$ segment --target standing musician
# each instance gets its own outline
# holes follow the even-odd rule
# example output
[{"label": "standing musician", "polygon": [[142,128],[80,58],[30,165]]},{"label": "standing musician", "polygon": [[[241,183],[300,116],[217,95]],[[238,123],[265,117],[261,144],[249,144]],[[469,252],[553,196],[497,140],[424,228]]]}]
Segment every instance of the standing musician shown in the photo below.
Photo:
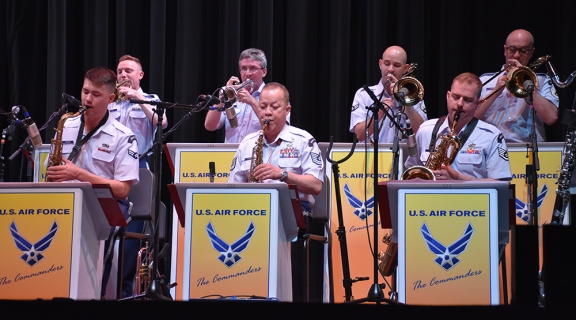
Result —
[{"label": "standing musician", "polygon": [[[117,80],[118,86],[117,91],[121,98],[114,102],[109,104],[108,108],[112,117],[133,131],[138,142],[140,156],[152,146],[158,118],[152,106],[148,104],[135,104],[130,102],[131,99],[154,101],[161,101],[157,95],[144,93],[140,85],[141,80],[144,76],[141,63],[138,58],[128,55],[124,55],[119,60],[117,67]],[[144,168],[148,168],[147,157],[143,157],[140,161],[140,167]],[[162,127],[166,129],[168,122],[165,113],[162,119]]]},{"label": "standing musician", "polygon": [[[239,58],[239,70],[242,82],[250,80],[254,83],[237,91],[238,101],[233,105],[238,123],[237,127],[232,127],[225,113],[217,110],[212,110],[208,111],[205,119],[205,128],[209,131],[214,131],[224,126],[226,131],[224,143],[240,143],[248,134],[259,131],[262,125],[258,116],[258,101],[264,84],[263,79],[267,73],[267,62],[265,54],[262,50],[254,48],[243,50]],[[240,85],[240,79],[233,75],[226,83],[226,87],[232,87]],[[214,109],[220,109],[225,105],[221,103],[212,107]],[[290,120],[289,113],[286,121]]]},{"label": "standing musician", "polygon": [[[382,57],[379,61],[379,67],[381,71],[382,77],[378,84],[369,87],[374,93],[384,104],[384,106],[393,116],[399,113],[401,109],[400,103],[394,99],[392,89],[396,83],[408,69],[407,59],[407,55],[404,49],[398,46],[391,46],[384,51]],[[372,111],[365,109],[375,103],[363,87],[356,92],[352,106],[351,117],[349,130],[357,135],[359,141],[365,141],[369,137],[373,135],[374,125],[371,123]],[[421,101],[413,106],[404,106],[404,114],[399,124],[404,127],[406,117],[410,120],[411,126],[414,132],[418,131],[419,127],[423,121],[427,120],[426,109],[423,101]],[[378,137],[380,143],[390,143],[394,141],[394,127],[389,119],[385,115],[384,110],[379,110],[378,116],[380,133]],[[388,109],[387,105],[393,107]]]},{"label": "standing musician", "polygon": [[[453,80],[450,91],[446,93],[448,116],[438,119],[432,119],[423,123],[416,135],[418,150],[418,156],[409,156],[405,163],[406,168],[418,165],[422,166],[427,160],[430,154],[431,144],[436,148],[441,140],[440,136],[448,134],[451,130],[456,112],[461,112],[453,133],[460,137],[461,145],[452,165],[444,166],[439,170],[432,170],[438,180],[480,180],[484,179],[510,181],[512,177],[506,143],[502,134],[495,126],[474,118],[474,114],[478,107],[482,83],[478,77],[471,73],[462,73]],[[435,143],[431,143],[432,136],[436,138]]]},{"label": "standing musician", "polygon": [[[496,91],[490,97],[481,103],[475,114],[477,118],[497,126],[502,132],[507,142],[532,142],[530,135],[532,120],[530,114],[530,107],[524,99],[516,97],[505,88],[506,73],[503,74],[485,85],[481,93],[481,97],[487,97],[491,92]],[[546,141],[544,123],[551,125],[555,123],[558,117],[558,111],[559,99],[552,82],[547,74],[537,74],[538,81],[537,88],[533,94],[533,106],[536,111],[536,121],[535,125],[537,137],[537,141]],[[527,66],[534,53],[534,39],[531,33],[526,30],[518,29],[509,34],[504,45],[504,55],[507,63],[501,68],[505,69],[509,65],[513,67]],[[487,73],[480,77],[483,83],[492,77],[495,73]]]},{"label": "standing musician", "polygon": [[[115,196],[126,219],[129,220],[127,198],[132,185],[138,183],[139,178],[138,167],[138,143],[132,131],[111,117],[108,111],[108,106],[115,98],[116,75],[113,71],[105,68],[100,67],[89,70],[85,75],[81,97],[82,105],[88,109],[83,115],[68,118],[62,128],[62,157],[63,165],[50,166],[47,170],[47,178],[54,182],[73,181],[89,182],[96,184],[109,184]],[[102,283],[102,295],[104,295],[111,267],[110,240],[114,240],[114,234],[106,242],[105,250],[107,258]],[[79,147],[72,160],[68,160],[75,146]]]},{"label": "standing musician", "polygon": [[[118,60],[117,71],[117,92],[120,97],[116,97],[115,102],[109,104],[108,108],[110,116],[132,130],[138,143],[138,152],[139,156],[145,153],[153,144],[158,121],[158,117],[153,106],[148,104],[141,104],[131,103],[130,99],[144,100],[149,101],[161,101],[157,95],[144,93],[140,83],[144,76],[141,63],[139,59],[130,55],[124,55]],[[124,258],[122,282],[122,296],[125,297],[131,296],[133,291],[133,282],[136,270],[136,259],[141,246],[139,239],[126,239],[124,242]],[[126,231],[140,233],[144,231],[145,224],[143,220],[134,220],[126,227]],[[140,159],[139,167],[143,168],[149,168],[148,160],[148,156],[145,156]],[[162,127],[166,128],[168,123],[165,110],[162,119]]]}]

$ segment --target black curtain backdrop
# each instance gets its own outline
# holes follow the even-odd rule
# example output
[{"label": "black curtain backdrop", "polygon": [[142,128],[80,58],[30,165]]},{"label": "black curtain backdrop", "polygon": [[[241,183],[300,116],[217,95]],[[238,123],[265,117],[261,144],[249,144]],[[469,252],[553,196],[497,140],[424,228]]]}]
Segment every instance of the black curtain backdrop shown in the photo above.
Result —
[{"label": "black curtain backdrop", "polygon": [[[380,79],[378,60],[387,46],[399,45],[407,49],[409,62],[418,62],[419,68],[415,75],[425,87],[425,100],[429,118],[436,118],[446,114],[445,96],[455,75],[468,71],[479,75],[498,70],[504,62],[503,45],[508,34],[515,29],[524,28],[534,33],[536,50],[533,59],[548,54],[563,81],[576,67],[576,31],[573,18],[576,2],[555,0],[540,2],[539,6],[528,6],[528,1],[436,1],[414,0],[392,1],[376,0],[222,0],[4,0],[0,12],[0,85],[0,108],[8,112],[14,104],[25,106],[40,128],[63,103],[61,95],[66,92],[79,98],[85,72],[92,67],[103,66],[115,70],[119,56],[130,54],[141,59],[145,73],[142,85],[145,92],[158,94],[163,101],[193,104],[199,94],[210,94],[238,72],[238,56],[243,49],[254,47],[264,50],[268,59],[268,74],[264,81],[284,83],[289,90],[293,107],[292,124],[308,131],[319,141],[329,141],[331,135],[335,141],[350,142],[349,124],[351,104],[355,91],[364,84],[373,85]],[[209,132],[203,128],[205,111],[193,115],[164,142],[222,142],[223,131]],[[20,128],[4,146],[5,181],[26,181],[25,158],[20,154],[11,161],[7,158],[16,151],[28,134]],[[559,90],[561,112],[572,107],[575,85]],[[565,127],[559,122],[547,128],[548,141],[564,141]],[[166,111],[171,127],[189,111],[179,108]],[[42,135],[43,141],[49,143],[54,134],[55,120]],[[163,181],[168,183],[172,177],[164,160]],[[164,189],[162,199],[169,204],[168,193]],[[5,119],[0,119],[1,129],[9,125]]]}]

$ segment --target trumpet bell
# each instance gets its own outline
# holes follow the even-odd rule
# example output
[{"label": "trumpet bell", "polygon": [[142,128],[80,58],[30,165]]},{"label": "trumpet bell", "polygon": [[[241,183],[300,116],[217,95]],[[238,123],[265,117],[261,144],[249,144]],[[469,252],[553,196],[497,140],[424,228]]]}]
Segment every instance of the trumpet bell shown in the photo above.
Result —
[{"label": "trumpet bell", "polygon": [[402,177],[401,175],[401,180],[409,180],[419,178],[425,180],[436,180],[435,176],[431,169],[428,168],[424,166],[413,166],[403,172]]},{"label": "trumpet bell", "polygon": [[393,88],[393,93],[395,98],[400,101],[402,105],[412,106],[418,103],[423,99],[424,93],[424,87],[416,78],[407,76],[400,79],[396,82]]},{"label": "trumpet bell", "polygon": [[536,90],[538,85],[538,80],[535,73],[531,68],[522,66],[513,69],[508,73],[506,82],[506,86],[510,93],[519,98],[524,98],[530,95],[530,91],[524,87],[525,80],[530,80],[534,85],[534,90]]}]

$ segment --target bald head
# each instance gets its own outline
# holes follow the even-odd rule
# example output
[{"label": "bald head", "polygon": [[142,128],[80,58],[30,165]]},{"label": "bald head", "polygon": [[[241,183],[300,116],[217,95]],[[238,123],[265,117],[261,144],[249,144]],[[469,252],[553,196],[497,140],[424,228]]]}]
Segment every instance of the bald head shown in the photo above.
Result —
[{"label": "bald head", "polygon": [[387,56],[391,56],[395,57],[398,61],[400,61],[404,64],[406,64],[407,59],[407,55],[405,51],[402,47],[398,46],[389,46],[384,52],[382,56],[383,61]]},{"label": "bald head", "polygon": [[[390,83],[387,80],[391,74],[393,76],[397,79],[401,78],[402,74],[408,69],[409,65],[406,63],[407,59],[407,55],[404,49],[398,46],[391,46],[385,50],[382,56],[382,59],[379,60],[379,66],[381,71],[382,77],[382,84]],[[390,88],[386,88],[387,91],[390,91]]]},{"label": "bald head", "polygon": [[526,44],[530,47],[534,47],[534,39],[532,35],[529,31],[522,29],[519,29],[515,30],[509,34],[506,40],[506,45],[511,45],[509,44],[516,41],[520,41]]},{"label": "bald head", "polygon": [[521,65],[526,66],[529,62],[534,52],[534,39],[532,35],[529,31],[522,29],[518,29],[509,34],[506,40],[504,47],[504,52],[506,63],[509,64],[513,63],[514,60],[518,61]]}]

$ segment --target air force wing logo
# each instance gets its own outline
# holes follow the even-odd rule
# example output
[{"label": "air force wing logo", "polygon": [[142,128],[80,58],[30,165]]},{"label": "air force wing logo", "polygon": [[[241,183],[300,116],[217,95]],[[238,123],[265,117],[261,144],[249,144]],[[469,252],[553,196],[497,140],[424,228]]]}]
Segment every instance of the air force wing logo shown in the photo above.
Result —
[{"label": "air force wing logo", "polygon": [[469,222],[464,232],[463,236],[448,247],[445,246],[434,238],[432,236],[427,226],[426,222],[424,222],[421,228],[421,233],[429,250],[437,256],[437,258],[433,260],[447,271],[449,270],[460,262],[458,256],[465,251],[474,231],[473,227]]},{"label": "air force wing logo", "polygon": [[[529,222],[530,218],[530,213],[528,209],[528,203],[525,203],[517,198],[516,199],[516,216],[527,223]],[[539,209],[543,203],[548,191],[548,188],[546,184],[544,184],[540,192],[537,197],[537,208]]]},{"label": "air force wing logo", "polygon": [[239,239],[230,245],[228,244],[217,235],[211,222],[209,222],[206,228],[208,235],[214,249],[220,253],[219,260],[229,268],[230,268],[242,259],[238,254],[246,249],[255,231],[255,226],[251,221],[244,235]]},{"label": "air force wing logo", "polygon": [[374,197],[372,197],[364,203],[355,196],[352,193],[347,183],[346,183],[344,187],[344,191],[349,204],[354,208],[354,212],[353,212],[356,216],[362,220],[364,220],[371,215],[372,215],[373,211],[371,210],[374,206]]},{"label": "air force wing logo", "polygon": [[10,231],[15,244],[17,248],[23,252],[21,259],[27,263],[31,267],[35,265],[43,259],[44,257],[42,253],[50,247],[51,243],[54,238],[56,233],[58,230],[58,226],[56,220],[54,222],[47,235],[46,235],[38,241],[36,243],[32,244],[22,236],[20,234],[16,225],[15,221],[13,221],[10,226]]}]

